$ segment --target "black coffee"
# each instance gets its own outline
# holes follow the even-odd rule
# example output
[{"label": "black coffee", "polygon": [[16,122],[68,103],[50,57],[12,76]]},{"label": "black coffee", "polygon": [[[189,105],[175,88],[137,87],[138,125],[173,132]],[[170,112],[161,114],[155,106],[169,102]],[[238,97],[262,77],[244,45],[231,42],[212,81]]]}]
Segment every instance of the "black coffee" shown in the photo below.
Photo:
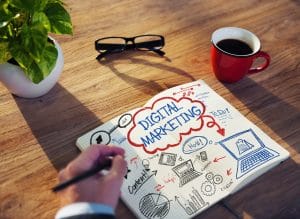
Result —
[{"label": "black coffee", "polygon": [[224,51],[231,54],[238,55],[247,55],[252,53],[253,51],[251,47],[246,43],[242,41],[235,39],[224,39],[226,40],[221,40],[221,41],[217,43],[217,47],[218,47]]}]

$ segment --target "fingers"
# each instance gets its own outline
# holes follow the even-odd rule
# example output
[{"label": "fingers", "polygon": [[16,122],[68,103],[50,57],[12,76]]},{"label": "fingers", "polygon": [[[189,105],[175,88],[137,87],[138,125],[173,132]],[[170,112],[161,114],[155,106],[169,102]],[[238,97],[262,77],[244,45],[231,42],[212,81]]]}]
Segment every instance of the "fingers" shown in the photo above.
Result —
[{"label": "fingers", "polygon": [[127,170],[127,163],[123,157],[119,155],[118,155],[113,158],[112,166],[108,175],[109,178],[113,178],[111,179],[114,180],[120,181],[120,186],[122,182]]},{"label": "fingers", "polygon": [[92,146],[87,149],[87,150],[83,152],[74,160],[66,167],[67,172],[72,176],[74,176],[87,170],[88,170],[94,166],[102,160],[109,156],[114,156],[118,155],[122,157],[123,156],[124,156],[125,151],[121,148],[113,146],[99,145],[92,145]]}]

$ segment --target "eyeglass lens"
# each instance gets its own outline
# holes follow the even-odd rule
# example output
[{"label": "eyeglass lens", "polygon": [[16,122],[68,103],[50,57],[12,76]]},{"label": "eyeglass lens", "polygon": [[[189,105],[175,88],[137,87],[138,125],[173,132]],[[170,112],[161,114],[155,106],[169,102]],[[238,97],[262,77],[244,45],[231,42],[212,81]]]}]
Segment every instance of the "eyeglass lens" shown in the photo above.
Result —
[{"label": "eyeglass lens", "polygon": [[98,40],[96,46],[98,51],[102,52],[109,51],[114,52],[123,51],[125,49],[126,45],[126,40],[123,38],[113,37],[111,38],[106,38]]},{"label": "eyeglass lens", "polygon": [[162,38],[160,36],[150,35],[146,35],[144,36],[139,36],[134,39],[136,49],[141,50],[158,50],[162,48],[164,43]]}]

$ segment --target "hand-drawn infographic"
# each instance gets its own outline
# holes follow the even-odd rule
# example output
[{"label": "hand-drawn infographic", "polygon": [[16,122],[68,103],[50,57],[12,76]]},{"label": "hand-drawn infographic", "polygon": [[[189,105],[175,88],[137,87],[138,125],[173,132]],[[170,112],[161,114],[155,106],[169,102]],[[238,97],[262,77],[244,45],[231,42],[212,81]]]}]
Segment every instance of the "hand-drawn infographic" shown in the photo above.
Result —
[{"label": "hand-drawn infographic", "polygon": [[288,153],[240,113],[202,81],[197,81],[178,86],[162,92],[153,97],[143,106],[125,113],[90,131],[78,139],[76,143],[81,150],[85,150],[92,144],[113,144],[121,147],[126,151],[125,156],[128,167],[121,190],[121,197],[138,218],[149,219],[171,219],[176,218],[185,219],[193,217],[230,194],[237,191],[241,185],[245,185],[269,169],[288,157]]}]

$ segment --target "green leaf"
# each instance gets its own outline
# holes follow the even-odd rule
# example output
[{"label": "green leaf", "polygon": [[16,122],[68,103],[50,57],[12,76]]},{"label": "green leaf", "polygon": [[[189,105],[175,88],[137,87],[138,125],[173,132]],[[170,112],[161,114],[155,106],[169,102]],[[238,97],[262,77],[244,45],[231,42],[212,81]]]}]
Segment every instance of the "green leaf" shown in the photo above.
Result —
[{"label": "green leaf", "polygon": [[6,1],[0,1],[0,15],[1,13],[0,20],[0,28],[2,28],[8,25],[11,20],[12,20],[14,16],[13,15],[8,9],[8,2]]},{"label": "green leaf", "polygon": [[9,43],[7,42],[0,42],[0,63],[4,63],[6,62],[12,57],[9,51]]},{"label": "green leaf", "polygon": [[47,16],[51,24],[51,31],[52,33],[61,34],[72,34],[72,25],[70,16],[68,13],[60,3],[48,3],[45,9],[45,13]]},{"label": "green leaf", "polygon": [[12,55],[14,59],[18,62],[19,66],[25,71],[23,72],[27,72],[28,65],[29,67],[33,61],[33,60],[28,53],[21,44],[21,40],[17,38],[15,40],[9,43],[9,51]]},{"label": "green leaf", "polygon": [[33,14],[32,21],[32,25],[35,26],[42,25],[49,33],[51,29],[51,25],[50,22],[47,17],[45,13],[43,12],[36,12]]},{"label": "green leaf", "polygon": [[4,27],[8,25],[9,21],[0,21],[0,28]]},{"label": "green leaf", "polygon": [[48,2],[48,0],[10,0],[11,4],[12,5],[17,8],[20,9],[28,11],[34,13],[32,12],[39,11],[43,11]]},{"label": "green leaf", "polygon": [[47,40],[48,36],[47,35],[47,30],[41,25],[36,25],[32,26],[24,25],[22,30],[20,34],[22,45],[26,51],[30,54],[31,57],[38,61],[39,61],[41,55],[45,47]]},{"label": "green leaf", "polygon": [[10,44],[11,48],[11,52],[13,56],[23,70],[25,74],[32,82],[37,84],[37,83],[41,82],[44,78],[48,76],[54,67],[57,59],[58,53],[56,49],[53,44],[52,44],[48,42],[47,43],[40,58],[40,61],[38,62],[31,57],[30,56],[26,50],[24,50],[20,44]]},{"label": "green leaf", "polygon": [[56,49],[53,44],[49,43],[48,43],[39,62],[37,62],[33,61],[27,68],[27,73],[26,73],[28,77],[32,82],[37,84],[40,82],[50,74],[56,63],[58,53]]},{"label": "green leaf", "polygon": [[25,71],[26,76],[34,83],[38,84],[40,82],[44,79],[43,73],[39,67],[35,62],[32,62],[31,65],[28,66],[27,71],[26,73]]},{"label": "green leaf", "polygon": [[53,44],[48,42],[42,54],[40,61],[36,63],[40,69],[43,74],[43,77],[47,77],[54,67],[55,66],[58,55],[58,51],[57,50]]}]

